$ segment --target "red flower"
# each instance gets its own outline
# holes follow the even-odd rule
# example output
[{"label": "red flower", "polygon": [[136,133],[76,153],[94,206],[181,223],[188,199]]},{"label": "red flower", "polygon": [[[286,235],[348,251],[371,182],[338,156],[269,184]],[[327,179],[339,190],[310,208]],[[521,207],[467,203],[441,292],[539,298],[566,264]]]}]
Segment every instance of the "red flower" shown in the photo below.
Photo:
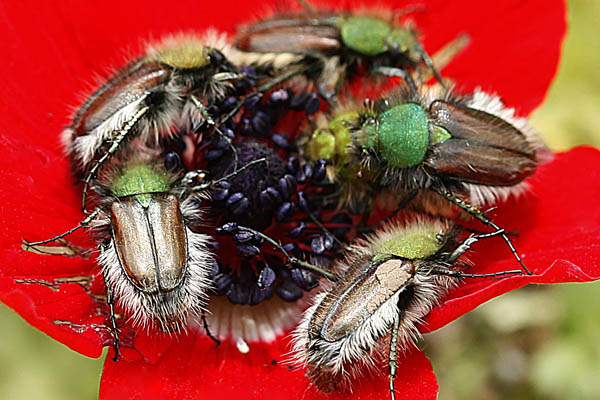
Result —
[{"label": "red flower", "polygon": [[[42,239],[67,230],[81,220],[80,189],[73,186],[69,166],[59,145],[59,133],[68,122],[71,106],[76,105],[94,75],[122,62],[122,49],[139,50],[140,40],[180,31],[201,31],[210,26],[230,32],[254,13],[255,3],[238,1],[221,4],[210,2],[172,2],[165,6],[152,6],[145,3],[114,1],[99,7],[88,4],[52,2],[26,7],[19,4],[3,4],[2,51],[8,55],[0,68],[2,114],[0,203],[3,211],[0,217],[0,299],[21,314],[30,323],[85,356],[100,357],[102,347],[111,343],[102,304],[89,295],[104,291],[99,268],[93,257],[89,259],[39,255],[21,250],[21,239]],[[446,302],[431,313],[423,331],[437,329],[489,299],[529,283],[553,283],[600,279],[600,211],[595,203],[600,193],[599,152],[592,149],[575,149],[540,167],[531,181],[532,194],[500,205],[494,216],[498,224],[520,231],[516,246],[536,275],[495,280],[469,280],[450,295]],[[426,9],[414,15],[425,47],[431,54],[463,32],[469,34],[471,43],[443,72],[466,91],[477,87],[500,94],[506,103],[525,116],[541,102],[555,73],[565,28],[565,8],[561,0],[541,2],[498,1],[481,5],[468,1],[423,0]],[[268,344],[253,343],[249,354],[241,354],[230,342],[217,347],[202,334],[175,338],[150,336],[140,331],[134,344],[139,353],[126,353],[126,361],[114,362],[107,357],[101,388],[102,398],[182,398],[235,396],[240,398],[324,398],[309,385],[301,370],[289,368],[281,362],[289,348],[286,336]],[[409,352],[401,364],[396,385],[400,398],[436,398],[437,385],[430,363],[420,351]],[[499,239],[475,247],[473,272],[482,273],[515,268],[515,261]],[[388,397],[385,370],[380,376],[359,381],[354,389],[356,398]],[[79,232],[69,238],[76,244],[93,247],[85,233]],[[342,398],[339,393],[327,398]]]}]

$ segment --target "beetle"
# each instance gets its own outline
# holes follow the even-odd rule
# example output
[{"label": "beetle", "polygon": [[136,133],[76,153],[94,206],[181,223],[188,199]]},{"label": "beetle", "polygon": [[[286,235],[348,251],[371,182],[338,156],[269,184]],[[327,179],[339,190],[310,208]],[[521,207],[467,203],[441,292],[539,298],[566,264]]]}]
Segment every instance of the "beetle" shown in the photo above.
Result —
[{"label": "beetle", "polygon": [[437,215],[451,216],[454,212],[448,204],[452,204],[499,232],[524,270],[528,272],[505,232],[482,212],[479,207],[527,191],[527,184],[523,181],[534,173],[539,163],[548,159],[551,155],[524,118],[517,117],[514,110],[505,106],[499,98],[478,90],[464,97],[438,86],[417,85],[402,84],[377,101],[367,99],[362,107],[350,106],[340,107],[331,118],[320,117],[321,125],[315,131],[307,133],[301,141],[306,159],[323,158],[331,161],[329,175],[341,185],[337,198],[340,206],[355,206],[362,203],[372,208],[374,199],[379,193],[397,205],[396,211],[408,206]]},{"label": "beetle", "polygon": [[135,158],[105,170],[94,184],[94,188],[99,194],[99,206],[86,217],[77,227],[47,240],[36,242],[26,242],[24,248],[39,252],[47,243],[61,239],[84,226],[90,228],[99,249],[98,259],[106,285],[107,299],[114,338],[115,360],[119,357],[120,340],[113,306],[117,303],[130,319],[133,326],[148,329],[155,328],[164,332],[178,332],[185,330],[190,321],[203,317],[207,297],[211,284],[209,277],[214,259],[208,247],[209,236],[195,232],[191,229],[202,221],[202,211],[197,207],[198,199],[205,197],[206,193],[197,193],[183,197],[178,175],[167,170],[160,161],[144,158]]},{"label": "beetle", "polygon": [[88,188],[92,180],[113,157],[122,153],[127,146],[134,146],[138,151],[158,149],[161,139],[169,138],[179,131],[188,132],[197,129],[204,123],[215,124],[207,108],[214,102],[233,92],[235,83],[246,78],[240,68],[228,61],[223,54],[227,45],[223,36],[209,31],[204,37],[193,35],[182,35],[165,38],[161,43],[149,44],[144,54],[135,58],[108,78],[76,111],[71,123],[62,133],[62,140],[70,157],[74,176],[84,182],[82,209],[85,209]]},{"label": "beetle", "polygon": [[[348,11],[337,11],[315,10],[311,8],[304,11],[279,14],[258,21],[240,30],[235,39],[235,48],[231,50],[230,57],[239,63],[253,65],[260,69],[283,69],[297,68],[298,73],[315,83],[320,94],[331,103],[335,103],[337,94],[343,84],[360,73],[362,66],[370,73],[405,77],[405,70],[412,70],[424,63],[441,85],[445,85],[432,60],[419,41],[416,30],[408,23],[394,23],[392,18],[380,16],[373,12],[355,13]],[[457,45],[460,49],[467,44],[461,39]]]},{"label": "beetle", "polygon": [[404,351],[413,346],[420,336],[418,325],[427,314],[444,299],[449,290],[457,286],[463,278],[479,278],[509,276],[523,274],[521,270],[506,271],[488,274],[472,274],[465,272],[466,260],[460,258],[478,240],[497,235],[493,233],[470,236],[462,241],[458,240],[459,231],[446,221],[417,217],[405,223],[388,224],[369,237],[359,240],[348,250],[345,260],[336,266],[341,276],[330,288],[314,298],[314,304],[308,309],[293,335],[294,361],[298,364],[306,367],[306,374],[320,391],[327,392],[349,389],[353,381],[367,370],[375,367],[387,340],[391,398],[395,399],[394,380],[397,368],[397,350]]}]

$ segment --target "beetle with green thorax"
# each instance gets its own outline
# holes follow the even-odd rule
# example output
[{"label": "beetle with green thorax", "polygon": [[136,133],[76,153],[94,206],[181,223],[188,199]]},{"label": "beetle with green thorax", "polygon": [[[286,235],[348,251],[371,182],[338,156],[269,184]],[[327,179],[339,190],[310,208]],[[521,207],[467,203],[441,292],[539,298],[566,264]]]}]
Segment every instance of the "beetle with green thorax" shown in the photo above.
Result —
[{"label": "beetle with green thorax", "polygon": [[[388,97],[373,102],[368,100],[364,108],[349,112],[347,107],[337,112],[328,124],[321,121],[321,129],[314,133],[303,147],[309,150],[323,135],[333,143],[329,156],[332,161],[331,174],[339,183],[339,201],[343,206],[362,204],[381,191],[392,196],[399,210],[408,205],[426,212],[447,216],[455,215],[453,204],[495,230],[502,230],[477,208],[527,190],[527,185],[523,181],[533,174],[539,162],[549,153],[523,118],[516,117],[513,110],[504,106],[498,97],[478,91],[463,97],[448,93],[438,86],[413,88],[403,84]],[[518,261],[525,268],[507,236],[502,233]],[[306,150],[306,158],[310,160],[316,155]],[[353,175],[348,176],[349,171],[358,171]]]},{"label": "beetle with green thorax", "polygon": [[115,359],[118,358],[120,341],[114,309],[115,304],[122,309],[134,327],[153,328],[166,332],[181,332],[192,321],[198,321],[204,314],[206,299],[211,285],[209,276],[212,258],[207,246],[209,236],[193,232],[190,228],[201,222],[201,212],[197,205],[203,194],[184,194],[187,188],[179,187],[181,179],[174,173],[169,171],[158,161],[129,161],[104,171],[93,187],[99,193],[98,206],[75,228],[51,239],[27,244],[25,248],[40,249],[42,245],[59,239],[82,227],[92,227],[92,233],[98,243],[100,263],[106,286],[110,318],[115,339]]},{"label": "beetle with green thorax", "polygon": [[471,274],[463,272],[466,266],[459,258],[477,241],[497,233],[470,236],[459,243],[460,230],[451,228],[449,224],[436,220],[417,219],[405,224],[389,225],[366,239],[360,240],[348,250],[346,260],[336,266],[341,273],[340,277],[329,290],[317,296],[313,305],[306,312],[294,335],[295,360],[306,368],[308,376],[320,391],[349,390],[352,383],[369,368],[377,367],[377,361],[384,352],[385,342],[389,343],[388,364],[390,376],[390,398],[395,399],[394,380],[398,366],[397,352],[409,349],[420,336],[418,326],[429,312],[443,300],[448,291],[457,285],[462,278],[474,278],[508,276],[522,273],[518,270],[487,274]]},{"label": "beetle with green thorax", "polygon": [[[437,71],[432,60],[418,39],[416,32],[409,23],[395,23],[392,18],[381,17],[374,14],[353,14],[347,11],[324,11],[310,9],[302,12],[280,14],[255,22],[239,32],[236,39],[236,49],[227,55],[241,64],[251,64],[258,68],[281,69],[297,66],[299,72],[315,84],[321,95],[328,100],[334,100],[342,85],[356,75],[364,65],[369,73],[392,76],[405,76],[406,71],[412,71],[424,65],[428,76],[433,75],[443,87],[444,83]],[[462,38],[449,46],[454,54],[467,44]]]}]

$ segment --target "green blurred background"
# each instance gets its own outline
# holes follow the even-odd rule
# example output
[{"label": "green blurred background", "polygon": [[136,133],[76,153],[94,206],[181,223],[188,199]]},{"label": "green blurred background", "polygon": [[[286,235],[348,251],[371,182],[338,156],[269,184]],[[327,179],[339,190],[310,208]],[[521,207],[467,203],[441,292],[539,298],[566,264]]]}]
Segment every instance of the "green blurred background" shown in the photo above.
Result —
[{"label": "green blurred background", "polygon": [[[484,305],[438,331],[426,336],[422,346],[432,361],[440,386],[440,400],[465,399],[600,399],[600,345],[598,340],[600,327],[600,284],[566,284],[547,287],[528,287],[512,292]],[[569,30],[558,75],[543,106],[532,115],[532,123],[555,151],[565,150],[580,144],[590,144],[600,148],[600,0],[569,0]],[[104,357],[98,360],[81,356],[29,326],[11,310],[0,304],[0,325],[3,331],[0,346],[0,399],[93,399],[98,397],[98,388]]]}]

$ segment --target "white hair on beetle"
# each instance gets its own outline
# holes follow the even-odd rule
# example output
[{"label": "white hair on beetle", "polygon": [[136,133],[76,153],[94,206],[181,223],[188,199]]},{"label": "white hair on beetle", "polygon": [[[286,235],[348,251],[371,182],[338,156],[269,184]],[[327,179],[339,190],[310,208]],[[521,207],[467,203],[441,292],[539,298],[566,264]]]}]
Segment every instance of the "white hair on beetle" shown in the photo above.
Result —
[{"label": "white hair on beetle", "polygon": [[[389,342],[389,336],[395,318],[401,313],[399,331],[398,346],[401,351],[405,351],[416,343],[421,336],[417,326],[422,323],[423,319],[458,282],[457,278],[430,274],[427,268],[419,269],[419,263],[426,265],[426,261],[415,260],[417,267],[414,275],[409,284],[395,293],[355,329],[342,339],[331,342],[318,337],[310,338],[311,323],[317,311],[330,291],[322,292],[314,298],[314,304],[306,311],[302,320],[293,334],[292,340],[294,354],[292,360],[295,364],[308,367],[308,375],[321,390],[330,391],[341,387],[351,390],[351,382],[376,366]],[[350,249],[340,270],[347,270],[361,260],[369,262],[376,253],[376,249],[394,236],[423,232],[447,232],[447,225],[438,221],[427,221],[418,218],[406,226],[396,225],[390,226],[370,237],[360,241]],[[403,301],[404,307],[400,310],[398,303],[401,296],[409,296]],[[407,294],[406,288],[411,286],[411,292]]]},{"label": "white hair on beetle", "polygon": [[[174,67],[172,74],[167,80],[162,90],[163,97],[161,106],[142,116],[136,124],[136,144],[155,146],[163,136],[170,137],[177,131],[188,131],[204,123],[204,116],[189,99],[187,86],[191,83]],[[72,126],[65,128],[60,137],[67,154],[71,156],[76,167],[83,170],[88,169],[101,146],[113,137],[145,106],[145,102],[151,93],[147,91],[135,96],[134,100],[124,105],[116,99],[107,105],[113,109],[103,112],[110,116],[92,125],[86,134],[78,134]],[[170,35],[158,41],[147,44],[144,59],[158,59],[161,50],[169,47],[191,45],[213,48],[224,53],[231,47],[225,34],[220,34],[213,29],[201,35],[188,33]],[[200,97],[223,97],[232,84],[226,80],[207,79]],[[91,99],[120,72],[125,72],[126,65],[123,69],[115,71],[112,77],[104,80],[103,84],[89,98]]]},{"label": "white hair on beetle", "polygon": [[[179,207],[184,221],[187,253],[186,265],[182,280],[178,286],[170,292],[162,294],[148,294],[135,287],[120,261],[115,246],[112,224],[108,205],[120,200],[112,194],[108,194],[104,199],[98,216],[92,221],[91,228],[96,238],[104,243],[99,246],[100,254],[98,258],[107,287],[114,295],[116,302],[130,318],[133,326],[149,330],[155,327],[167,333],[186,331],[205,311],[209,292],[212,287],[210,276],[214,257],[208,248],[211,236],[194,232],[189,228],[201,224],[203,220],[203,212],[198,206],[199,202],[206,198],[207,194],[199,192],[179,200]],[[103,193],[111,189],[105,188],[108,182],[112,182],[121,170],[114,165],[104,170],[100,177],[101,185],[96,189]],[[171,186],[175,184],[178,175],[166,173]],[[170,193],[177,193],[181,188],[173,186]],[[133,164],[143,161],[145,157],[129,162]]]}]

